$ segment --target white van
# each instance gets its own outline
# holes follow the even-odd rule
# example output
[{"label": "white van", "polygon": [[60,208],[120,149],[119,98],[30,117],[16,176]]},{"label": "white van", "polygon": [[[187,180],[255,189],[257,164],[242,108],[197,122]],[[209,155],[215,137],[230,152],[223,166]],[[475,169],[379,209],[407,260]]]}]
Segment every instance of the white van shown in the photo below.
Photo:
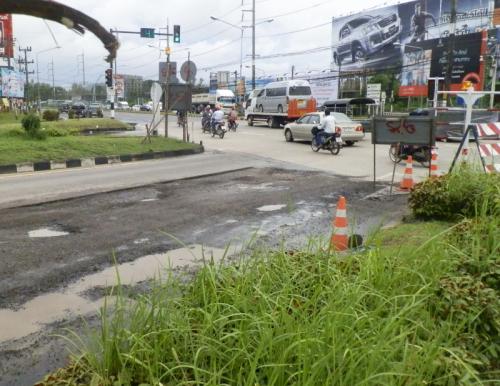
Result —
[{"label": "white van", "polygon": [[289,81],[274,82],[267,84],[263,90],[257,95],[256,106],[256,112],[264,112],[287,113],[290,100],[297,99],[299,106],[306,105],[308,100],[312,99],[312,91],[309,82],[305,80],[287,80]]}]

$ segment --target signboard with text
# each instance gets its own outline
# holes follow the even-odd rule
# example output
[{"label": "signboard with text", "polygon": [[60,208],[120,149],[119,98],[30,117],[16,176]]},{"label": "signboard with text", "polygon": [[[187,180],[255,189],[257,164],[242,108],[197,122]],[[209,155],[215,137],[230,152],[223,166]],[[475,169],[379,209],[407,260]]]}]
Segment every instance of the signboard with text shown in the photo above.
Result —
[{"label": "signboard with text", "polygon": [[23,98],[24,96],[24,90],[25,84],[24,75],[17,71],[5,68],[0,68],[0,97]]},{"label": "signboard with text", "polygon": [[0,14],[0,57],[4,57],[13,58],[14,54],[13,41],[12,14]]},{"label": "signboard with text", "polygon": [[115,93],[117,97],[124,97],[125,93],[125,83],[124,76],[122,75],[121,75],[118,74],[114,75],[114,85]]},{"label": "signboard with text", "polygon": [[380,144],[389,145],[399,143],[413,145],[426,145],[433,146],[435,143],[435,126],[433,118],[427,117],[374,117],[373,124],[372,144]]},{"label": "signboard with text", "polygon": [[167,76],[168,72],[170,74],[169,78],[169,82],[172,83],[178,83],[177,74],[177,63],[175,62],[160,62],[159,65],[159,82],[162,83],[166,83],[167,81]]}]

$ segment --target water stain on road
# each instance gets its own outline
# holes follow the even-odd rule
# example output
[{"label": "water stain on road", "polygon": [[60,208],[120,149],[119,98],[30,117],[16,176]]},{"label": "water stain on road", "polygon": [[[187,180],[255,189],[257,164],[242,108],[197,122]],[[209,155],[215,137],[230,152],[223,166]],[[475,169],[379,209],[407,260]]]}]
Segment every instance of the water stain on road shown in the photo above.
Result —
[{"label": "water stain on road", "polygon": [[27,302],[19,310],[0,309],[0,342],[4,342],[22,338],[30,334],[40,331],[46,325],[62,320],[97,311],[103,304],[104,298],[93,301],[86,299],[82,294],[97,287],[102,287],[106,288],[116,286],[119,282],[124,285],[132,285],[159,277],[165,277],[171,269],[187,266],[198,266],[207,261],[220,261],[226,254],[225,250],[214,248],[207,248],[200,245],[194,245],[188,247],[169,251],[165,253],[145,256],[130,262],[107,268],[97,273],[85,276],[76,282],[68,286],[64,291],[45,294],[37,297]]},{"label": "water stain on road", "polygon": [[69,235],[69,232],[59,230],[51,228],[42,228],[34,230],[28,232],[28,236],[31,238],[45,238],[58,237],[65,236]]},{"label": "water stain on road", "polygon": [[267,212],[278,211],[286,207],[288,205],[284,204],[279,204],[275,205],[267,205],[257,208],[258,211],[263,212]]}]

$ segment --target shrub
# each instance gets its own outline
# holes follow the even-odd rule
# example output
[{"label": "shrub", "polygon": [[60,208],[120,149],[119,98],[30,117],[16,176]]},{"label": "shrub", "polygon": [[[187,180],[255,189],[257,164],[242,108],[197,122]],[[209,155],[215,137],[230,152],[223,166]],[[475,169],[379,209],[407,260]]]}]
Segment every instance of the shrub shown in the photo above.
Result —
[{"label": "shrub", "polygon": [[96,113],[98,118],[102,118],[104,117],[103,110],[100,108],[98,108]]},{"label": "shrub", "polygon": [[59,118],[59,111],[57,110],[44,110],[42,116],[43,120],[48,121],[57,121]]},{"label": "shrub", "polygon": [[75,111],[70,109],[68,112],[68,118],[70,119],[74,119],[75,117]]},{"label": "shrub", "polygon": [[28,137],[35,139],[46,139],[46,132],[41,129],[41,124],[40,119],[37,115],[33,114],[29,114],[22,119],[22,125]]},{"label": "shrub", "polygon": [[463,216],[467,217],[471,217],[475,216],[477,209],[482,207],[486,202],[485,214],[487,215],[499,212],[500,206],[500,175],[496,174],[487,174],[481,171],[474,170],[469,167],[462,167],[455,173],[436,178],[429,179],[415,186],[410,195],[409,204],[414,214],[417,218],[428,219],[433,219],[454,220]]}]

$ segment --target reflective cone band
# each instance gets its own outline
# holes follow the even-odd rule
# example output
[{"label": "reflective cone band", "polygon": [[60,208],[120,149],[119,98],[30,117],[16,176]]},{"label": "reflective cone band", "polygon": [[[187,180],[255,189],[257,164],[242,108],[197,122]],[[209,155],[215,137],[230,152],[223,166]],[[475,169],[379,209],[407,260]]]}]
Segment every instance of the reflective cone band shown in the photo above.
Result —
[{"label": "reflective cone band", "polygon": [[414,185],[413,178],[413,161],[412,156],[408,156],[404,175],[403,179],[400,184],[400,189],[404,190],[408,190],[412,189]]},{"label": "reflective cone band", "polygon": [[432,148],[431,153],[432,153],[430,171],[430,175],[431,177],[435,177],[439,176],[438,169],[438,152],[437,148]]}]

